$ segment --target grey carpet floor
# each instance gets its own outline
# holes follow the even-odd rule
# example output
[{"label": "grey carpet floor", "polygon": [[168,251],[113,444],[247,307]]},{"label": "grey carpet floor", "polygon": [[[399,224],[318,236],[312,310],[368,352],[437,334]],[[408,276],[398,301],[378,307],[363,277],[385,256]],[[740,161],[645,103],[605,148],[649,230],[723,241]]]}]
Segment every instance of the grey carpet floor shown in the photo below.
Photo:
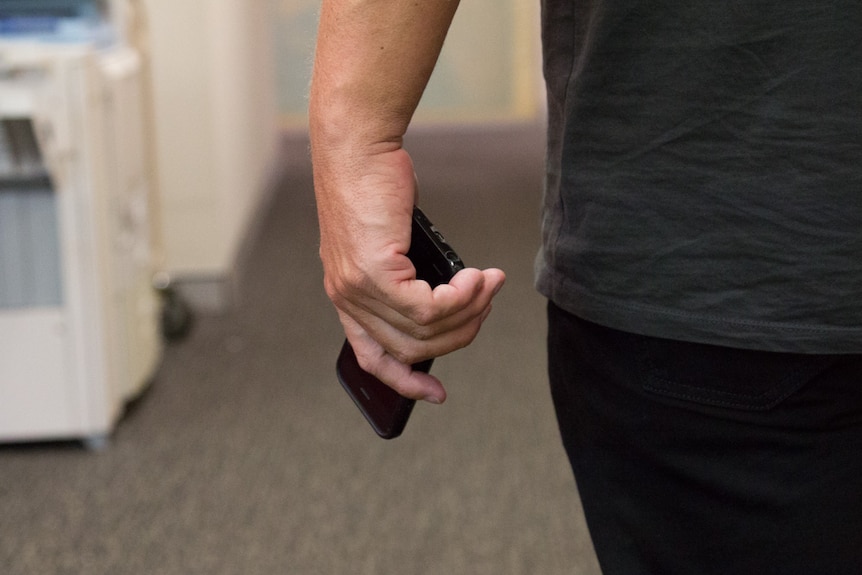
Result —
[{"label": "grey carpet floor", "polygon": [[90,453],[74,443],[0,446],[0,573],[8,575],[96,574],[441,574],[598,574],[573,480],[557,435],[545,375],[544,302],[532,289],[532,262],[537,245],[543,145],[541,129],[519,127],[413,135],[408,139],[422,187],[421,204],[469,265],[503,267],[510,278],[474,345],[437,361],[433,370],[446,383],[450,398],[444,406],[418,405],[402,438],[388,442],[377,439],[335,380],[333,363],[342,339],[337,319],[322,291],[312,184],[303,139],[285,140],[284,169],[242,272],[240,295],[233,310],[220,316],[198,317],[190,337],[168,347],[152,385],[124,416],[106,449]]}]

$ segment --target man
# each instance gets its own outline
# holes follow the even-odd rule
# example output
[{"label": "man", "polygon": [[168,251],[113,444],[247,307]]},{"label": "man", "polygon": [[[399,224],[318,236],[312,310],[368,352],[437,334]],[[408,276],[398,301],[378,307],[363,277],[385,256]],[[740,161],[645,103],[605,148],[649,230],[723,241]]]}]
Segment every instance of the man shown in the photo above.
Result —
[{"label": "man", "polygon": [[[862,11],[850,0],[823,2],[784,0],[653,2],[630,0],[544,0],[542,20],[549,121],[542,250],[537,261],[537,287],[549,300],[549,373],[561,432],[578,484],[599,561],[605,573],[858,573],[862,557],[862,46]],[[498,270],[464,270],[448,285],[432,290],[416,280],[406,255],[416,184],[402,138],[436,60],[458,2],[447,0],[327,1],[323,5],[311,98],[310,123],[326,287],[363,367],[406,396],[440,403],[446,392],[434,376],[411,372],[409,364],[463,347],[474,339],[505,276]]]}]

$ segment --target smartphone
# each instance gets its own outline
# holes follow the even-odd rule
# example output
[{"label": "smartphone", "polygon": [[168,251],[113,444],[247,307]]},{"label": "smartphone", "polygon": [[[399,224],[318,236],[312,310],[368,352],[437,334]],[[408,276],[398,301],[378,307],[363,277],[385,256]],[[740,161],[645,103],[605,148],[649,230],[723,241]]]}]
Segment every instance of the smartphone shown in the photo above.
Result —
[{"label": "smartphone", "polygon": [[[346,339],[336,362],[336,369],[338,380],[379,436],[386,439],[398,437],[404,429],[416,401],[402,396],[374,376],[366,372],[359,366],[354,351]],[[418,207],[413,207],[411,244],[407,255],[416,269],[417,278],[428,282],[432,288],[448,282],[458,271],[464,268],[464,264],[442,235]],[[414,370],[429,372],[434,359],[430,359],[412,366]]]}]

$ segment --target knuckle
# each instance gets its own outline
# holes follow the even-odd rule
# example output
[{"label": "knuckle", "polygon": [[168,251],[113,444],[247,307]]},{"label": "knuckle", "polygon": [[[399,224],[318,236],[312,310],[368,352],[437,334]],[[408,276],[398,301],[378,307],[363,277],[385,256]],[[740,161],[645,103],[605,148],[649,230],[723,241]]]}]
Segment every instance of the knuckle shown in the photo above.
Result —
[{"label": "knuckle", "polygon": [[372,356],[365,352],[355,351],[356,357],[357,362],[360,368],[369,373],[373,373],[377,367],[377,363]]},{"label": "knuckle", "polygon": [[419,332],[424,331],[430,326],[437,321],[437,314],[433,309],[422,307],[424,308],[417,308],[413,313],[411,318],[416,325],[416,331]]},{"label": "knuckle", "polygon": [[478,334],[481,324],[474,321],[467,325],[454,336],[453,343],[458,346],[456,349],[460,349],[469,346],[474,341]]},{"label": "knuckle", "polygon": [[412,325],[408,327],[407,332],[408,336],[415,340],[423,342],[430,340],[435,334],[431,327],[426,325],[416,324],[418,325]]},{"label": "knuckle", "polygon": [[353,270],[353,271],[325,274],[324,279],[324,288],[329,298],[336,304],[350,299],[352,294],[356,294],[368,288],[368,276],[359,270]]},{"label": "knuckle", "polygon": [[324,289],[326,293],[330,300],[337,304],[341,299],[341,291],[338,283],[333,279],[331,275],[328,274],[324,276]]},{"label": "knuckle", "polygon": [[404,347],[398,346],[388,351],[397,361],[406,365],[414,364],[417,360],[417,355]]}]

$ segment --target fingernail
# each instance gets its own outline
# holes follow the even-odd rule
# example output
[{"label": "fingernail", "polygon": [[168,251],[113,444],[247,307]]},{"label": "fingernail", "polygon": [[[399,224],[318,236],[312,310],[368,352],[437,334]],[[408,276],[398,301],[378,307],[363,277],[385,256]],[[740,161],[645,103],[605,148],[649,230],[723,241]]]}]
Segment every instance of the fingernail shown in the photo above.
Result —
[{"label": "fingernail", "polygon": [[440,399],[438,397],[434,396],[429,396],[423,399],[425,401],[432,404],[439,405],[442,403]]}]

